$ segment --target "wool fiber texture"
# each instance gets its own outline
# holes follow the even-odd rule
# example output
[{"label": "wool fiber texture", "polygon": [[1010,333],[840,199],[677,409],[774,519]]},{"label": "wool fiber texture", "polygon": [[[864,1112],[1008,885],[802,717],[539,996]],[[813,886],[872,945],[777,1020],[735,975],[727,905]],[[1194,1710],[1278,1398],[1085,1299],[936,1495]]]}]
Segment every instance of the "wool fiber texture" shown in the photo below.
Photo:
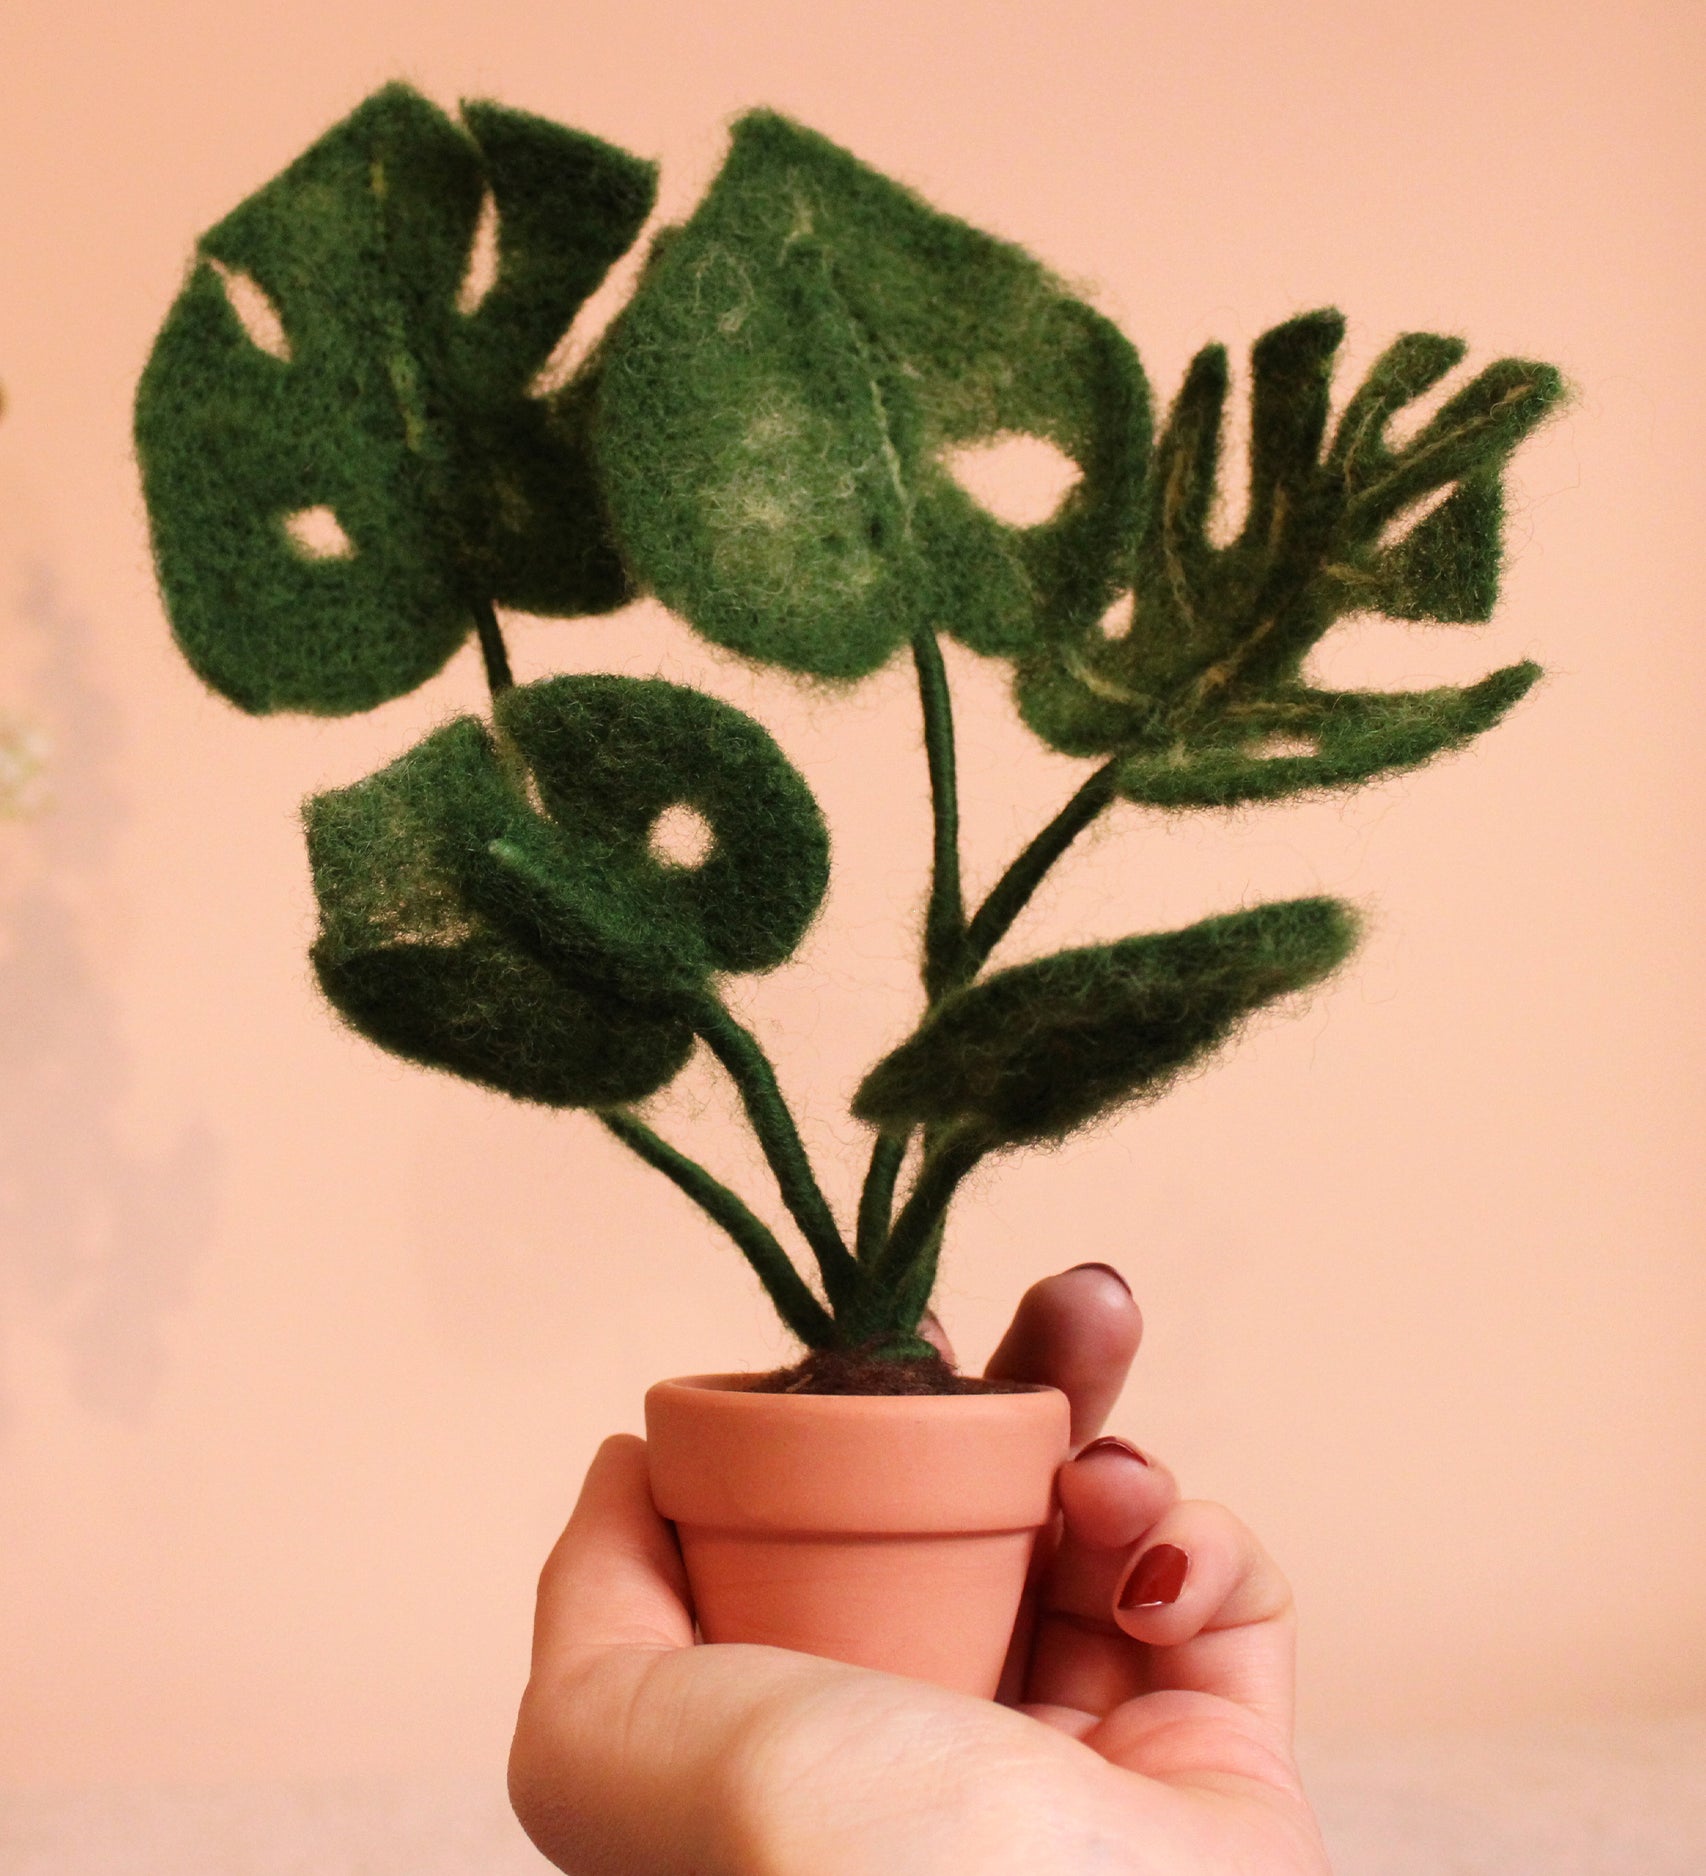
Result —
[{"label": "wool fiber texture", "polygon": [[[827,834],[811,791],[759,724],[722,702],[665,681],[571,675],[516,689],[499,700],[497,736],[471,717],[454,720],[372,778],[309,800],[304,816],[322,927],[310,955],[325,994],[356,1030],[393,1052],[535,1102],[603,1108],[644,1098],[674,1078],[693,1046],[695,1009],[713,972],[763,970],[789,956],[811,922],[828,880]],[[714,844],[699,867],[677,866],[654,852],[648,838],[660,812],[677,803],[696,809],[710,826]]]},{"label": "wool fiber texture", "polygon": [[[555,615],[606,611],[628,598],[628,584],[610,540],[585,436],[586,383],[548,400],[529,395],[529,386],[581,305],[636,235],[654,199],[652,167],[596,139],[493,104],[465,104],[460,126],[405,86],[382,89],[204,236],[188,279],[160,332],[138,390],[135,430],[159,578],[178,643],[206,683],[249,712],[353,713],[409,691],[443,667],[487,601]],[[497,276],[477,306],[458,306],[486,196],[497,216]],[[269,347],[250,335],[237,303],[259,291],[281,327]],[[318,543],[291,531],[307,516],[323,524]]]},{"label": "wool fiber texture", "polygon": [[1348,908],[1329,898],[1274,903],[1208,919],[1185,929],[1070,950],[1004,970],[943,998],[913,1035],[870,1071],[854,1098],[855,1116],[887,1132],[921,1125],[961,1132],[986,1149],[1054,1140],[1125,1103],[1161,1094],[1174,1078],[1228,1038],[1251,1011],[1321,980],[1347,958],[1356,940],[1356,920]]},{"label": "wool fiber texture", "polygon": [[[1150,442],[1148,391],[1135,353],[1120,332],[1021,250],[941,213],[822,137],[768,111],[737,123],[727,163],[692,219],[660,240],[637,292],[609,333],[598,391],[597,448],[619,537],[638,578],[708,638],[753,658],[824,678],[856,678],[880,667],[920,626],[947,631],[977,651],[1015,656],[1110,602],[1117,544],[1128,536]],[[1046,437],[1078,465],[1081,477],[1052,520],[1027,530],[1001,524],[959,486],[942,460],[952,448],[1012,433]]]},{"label": "wool fiber texture", "polygon": [[[1265,334],[1253,348],[1249,503],[1244,528],[1224,549],[1212,546],[1207,529],[1216,504],[1227,364],[1223,348],[1209,346],[1194,360],[1154,452],[1123,584],[1131,596],[1129,624],[1111,638],[1095,624],[1067,628],[1019,663],[1016,691],[1023,718],[1051,746],[1077,756],[1123,756],[1118,790],[1129,799],[1167,808],[1213,807],[1350,785],[1421,763],[1494,725],[1541,675],[1534,663],[1513,664],[1468,687],[1394,693],[1321,691],[1302,677],[1303,660],[1331,625],[1351,613],[1383,613],[1396,619],[1468,623],[1488,619],[1496,600],[1502,552],[1503,470],[1510,453],[1558,403],[1564,384],[1553,367],[1510,358],[1489,365],[1448,400],[1408,443],[1394,448],[1385,434],[1393,416],[1443,378],[1465,355],[1460,339],[1408,333],[1384,352],[1327,438],[1332,367],[1345,322],[1330,309],[1299,317]],[[1438,501],[1406,528],[1408,511]]]}]

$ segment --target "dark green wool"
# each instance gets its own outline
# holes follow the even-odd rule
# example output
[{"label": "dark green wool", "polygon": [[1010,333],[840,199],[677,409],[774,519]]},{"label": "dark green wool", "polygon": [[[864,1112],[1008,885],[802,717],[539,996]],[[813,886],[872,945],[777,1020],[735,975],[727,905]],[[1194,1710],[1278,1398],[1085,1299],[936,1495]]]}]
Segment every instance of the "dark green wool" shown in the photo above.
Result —
[{"label": "dark green wool", "polygon": [[[1119,590],[1118,545],[1128,539],[1150,441],[1147,388],[1134,351],[1118,331],[1021,250],[946,216],[820,136],[766,111],[739,121],[726,165],[691,221],[661,240],[636,295],[609,332],[599,389],[596,445],[618,534],[636,576],[708,638],[757,659],[832,679],[871,673],[920,629],[947,631],[975,650],[1015,656],[1101,613]],[[942,460],[948,450],[1010,433],[1046,437],[1081,468],[1081,479],[1051,521],[1025,530],[1000,523],[961,489]]]},{"label": "dark green wool", "polygon": [[[606,1107],[642,1099],[674,1077],[690,1053],[713,972],[766,969],[791,953],[815,914],[828,878],[827,836],[812,793],[761,726],[721,701],[659,680],[566,676],[506,692],[497,705],[499,740],[472,718],[457,719],[368,780],[310,799],[304,813],[322,925],[311,955],[323,989],[352,1026],[395,1053],[548,1105]],[[648,838],[664,807],[692,806],[709,824],[714,844],[699,867],[678,866],[653,851]]]},{"label": "dark green wool", "polygon": [[[382,89],[202,238],[196,263],[158,338],[137,394],[136,436],[160,582],[180,647],[206,682],[248,711],[356,712],[406,692],[440,670],[491,601],[553,615],[606,611],[629,597],[586,446],[587,384],[545,401],[528,388],[583,302],[638,233],[654,197],[652,167],[591,137],[492,104],[465,104],[460,127],[404,85]],[[496,280],[471,312],[457,305],[486,193],[499,224]],[[250,337],[232,299],[257,288],[272,302],[284,339],[270,350]],[[300,546],[289,525],[328,509],[336,523],[329,546]]]},{"label": "dark green wool", "polygon": [[958,1133],[977,1151],[1056,1138],[1129,1101],[1156,1096],[1180,1073],[1228,1038],[1252,1010],[1320,981],[1348,956],[1356,940],[1356,920],[1348,908],[1329,898],[1271,903],[1168,932],[1066,951],[1005,970],[947,996],[932,1009],[916,1033],[870,1071],[855,1096],[854,1115],[889,1133],[921,1125]]},{"label": "dark green wool", "polygon": [[[1531,662],[1510,666],[1469,687],[1402,693],[1335,693],[1312,688],[1300,674],[1307,653],[1340,617],[1369,611],[1407,620],[1477,622],[1492,614],[1502,555],[1502,476],[1507,457],[1559,401],[1564,385],[1552,367],[1509,358],[1490,365],[1446,402],[1408,443],[1393,448],[1385,433],[1392,418],[1460,362],[1463,342],[1431,334],[1405,334],[1379,359],[1327,440],[1331,371],[1344,326],[1336,311],[1306,314],[1264,335],[1254,347],[1250,489],[1246,524],[1229,546],[1214,548],[1207,530],[1216,503],[1227,362],[1223,349],[1209,346],[1194,360],[1154,452],[1124,586],[1132,593],[1130,622],[1112,638],[1092,621],[1061,631],[1018,663],[1017,695],[1025,720],[1052,746],[1072,754],[1120,757],[1115,790],[1133,800],[1171,808],[1218,806],[1349,784],[1417,765],[1491,727],[1540,676]],[[1405,530],[1406,513],[1433,498],[1439,502]]]}]

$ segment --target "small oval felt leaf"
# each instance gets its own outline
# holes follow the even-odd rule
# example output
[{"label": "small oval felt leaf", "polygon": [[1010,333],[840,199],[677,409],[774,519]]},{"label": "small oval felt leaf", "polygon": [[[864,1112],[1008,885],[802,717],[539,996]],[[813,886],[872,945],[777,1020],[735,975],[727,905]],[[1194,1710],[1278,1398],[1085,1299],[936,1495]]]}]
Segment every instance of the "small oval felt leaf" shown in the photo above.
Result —
[{"label": "small oval felt leaf", "polygon": [[1347,957],[1357,937],[1354,915],[1337,901],[1316,898],[1277,903],[1202,921],[1182,930],[1067,951],[1001,972],[943,999],[914,1035],[871,1070],[855,1097],[855,1116],[889,1132],[921,1125],[955,1129],[988,1146],[1007,1146],[1057,1137],[1130,1100],[1152,1097],[1187,1067],[1229,1037],[1241,1020],[1262,1005],[1318,982]]},{"label": "small oval felt leaf", "polygon": [[[160,332],[137,392],[136,436],[160,582],[178,642],[204,680],[246,710],[345,714],[402,694],[435,673],[470,633],[474,600],[563,613],[607,610],[628,595],[594,484],[585,438],[585,389],[546,405],[526,388],[577,309],[637,233],[653,197],[651,167],[587,136],[489,105],[465,106],[462,127],[403,85],[377,93],[203,237],[197,263]],[[324,507],[335,511],[360,555],[305,555],[294,548],[283,518]],[[485,200],[502,230],[476,305],[465,291],[482,259],[477,234]]]},{"label": "small oval felt leaf", "polygon": [[[1116,593],[1149,439],[1147,389],[1134,352],[1117,331],[1021,250],[946,216],[821,137],[769,112],[740,120],[726,165],[690,222],[661,239],[633,299],[610,330],[600,393],[599,450],[619,535],[640,578],[707,637],[754,658],[825,677],[854,678],[877,669],[921,624],[947,630],[978,651],[1011,653],[1038,640],[1062,617],[1097,617]],[[1069,461],[1078,477],[1037,526],[1011,527],[980,505],[950,471],[954,451],[1009,435],[1031,437]]]}]

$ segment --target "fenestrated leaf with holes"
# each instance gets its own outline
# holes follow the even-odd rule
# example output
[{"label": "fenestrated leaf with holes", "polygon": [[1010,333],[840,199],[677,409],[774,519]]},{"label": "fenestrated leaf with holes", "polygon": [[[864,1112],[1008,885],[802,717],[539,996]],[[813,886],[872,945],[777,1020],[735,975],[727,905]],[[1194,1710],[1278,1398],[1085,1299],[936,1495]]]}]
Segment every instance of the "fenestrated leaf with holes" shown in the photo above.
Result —
[{"label": "fenestrated leaf with holes", "polygon": [[[1111,638],[1086,619],[1065,626],[1020,662],[1016,690],[1024,718],[1046,742],[1073,755],[1120,755],[1119,794],[1171,809],[1223,805],[1354,783],[1421,763],[1493,725],[1541,675],[1533,663],[1511,665],[1468,687],[1394,693],[1321,691],[1300,675],[1305,656],[1338,618],[1365,611],[1407,620],[1474,622],[1489,618],[1496,597],[1502,546],[1502,477],[1507,457],[1559,401],[1564,385],[1554,368],[1515,358],[1494,362],[1448,400],[1409,442],[1394,448],[1386,433],[1395,414],[1441,380],[1465,353],[1459,339],[1405,334],[1380,358],[1350,401],[1325,451],[1332,363],[1344,330],[1340,314],[1323,310],[1269,331],[1254,346],[1250,498],[1244,527],[1224,549],[1209,542],[1228,369],[1224,349],[1211,345],[1194,359],[1149,466],[1140,522],[1120,583],[1132,593],[1130,623]],[[1393,540],[1407,513],[1431,500],[1438,503]]]},{"label": "fenestrated leaf with holes", "polygon": [[[585,442],[586,382],[548,400],[528,390],[581,305],[636,236],[654,197],[653,167],[596,139],[493,104],[465,104],[460,126],[407,87],[392,84],[373,96],[201,239],[196,263],[158,338],[137,394],[136,434],[160,580],[179,644],[204,680],[246,710],[349,714],[407,692],[440,669],[491,602],[557,615],[606,611],[627,598],[628,585],[610,541]],[[476,304],[457,305],[485,200],[496,213],[496,276]]]},{"label": "fenestrated leaf with holes", "polygon": [[[714,973],[765,970],[789,957],[816,913],[828,880],[827,832],[810,789],[761,725],[726,703],[667,681],[569,675],[509,690],[496,703],[498,738],[471,717],[453,721],[371,778],[310,799],[304,813],[322,926],[311,955],[325,994],[355,1028],[395,1053],[546,1105],[603,1107],[641,1099],[674,1077],[691,1049],[700,999]],[[699,865],[674,865],[647,842],[659,815],[679,805],[699,812],[712,840]]]},{"label": "fenestrated leaf with holes", "polygon": [[[1134,350],[1117,330],[1024,251],[939,212],[821,136],[767,111],[739,121],[726,165],[692,219],[660,240],[638,291],[610,331],[598,393],[597,445],[619,537],[638,577],[706,636],[755,659],[834,679],[871,673],[917,631],[942,629],[978,651],[1016,656],[1062,620],[1096,616],[1112,597],[1117,544],[1129,537],[1150,437],[1147,387]],[[1054,516],[1031,528],[1004,525],[956,482],[947,457],[958,447],[1018,433],[1054,444],[1081,472]]]}]

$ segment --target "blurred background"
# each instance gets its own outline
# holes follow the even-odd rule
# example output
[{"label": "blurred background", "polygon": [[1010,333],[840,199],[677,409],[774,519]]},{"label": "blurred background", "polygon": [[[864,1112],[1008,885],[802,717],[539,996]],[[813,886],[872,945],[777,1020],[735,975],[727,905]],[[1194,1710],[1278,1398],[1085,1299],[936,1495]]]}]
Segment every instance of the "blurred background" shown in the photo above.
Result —
[{"label": "blurred background", "polygon": [[[1560,9],[1512,0],[1307,5],[610,0],[346,1],[335,7],[10,0],[0,20],[0,708],[46,765],[0,833],[0,1783],[12,1788],[461,1774],[497,1784],[525,1664],[533,1579],[600,1436],[635,1426],[651,1378],[789,1358],[746,1267],[699,1214],[583,1117],[539,1112],[394,1062],[335,1025],[307,975],[312,908],[296,814],[303,794],[362,776],[483,693],[473,649],[413,697],[346,721],[250,720],[203,692],[171,645],[154,588],[128,425],[133,385],[199,233],[388,77],[544,112],[662,161],[661,219],[685,214],[718,164],[730,115],[768,102],[1048,261],[1132,333],[1164,405],[1195,348],[1334,302],[1351,320],[1341,392],[1394,334],[1422,327],[1561,365],[1575,404],[1515,459],[1505,603],[1490,628],[1344,626],[1311,668],[1345,684],[1456,682],[1532,654],[1551,680],[1467,755],[1337,801],[1175,820],[1123,808],[1063,867],[1004,955],[1171,925],[1259,899],[1330,890],[1367,909],[1369,939],[1345,974],[1167,1097],[1055,1152],[989,1165],[956,1210],[938,1305],[966,1361],[982,1360],[1024,1286],[1067,1263],[1109,1261],[1134,1284],[1150,1333],[1114,1425],[1251,1521],[1295,1580],[1303,1613],[1305,1720],[1314,1737],[1666,1714],[1706,1703],[1706,1272],[1700,1211],[1702,677],[1700,78],[1706,11],[1680,0]],[[844,698],[742,668],[647,603],[600,622],[512,621],[518,675],[605,669],[698,682],[764,719],[820,794],[837,846],[828,909],[795,963],[742,989],[840,1202],[851,1205],[864,1143],[845,1103],[864,1066],[911,1027],[929,826],[915,699],[904,660]],[[970,880],[986,884],[1082,776],[1019,727],[999,668],[954,648]],[[768,1210],[769,1189],[715,1076],[697,1064],[664,1102],[671,1130]],[[990,467],[992,504],[1037,499],[1023,460]],[[632,285],[628,266],[589,309],[579,347]]]}]

